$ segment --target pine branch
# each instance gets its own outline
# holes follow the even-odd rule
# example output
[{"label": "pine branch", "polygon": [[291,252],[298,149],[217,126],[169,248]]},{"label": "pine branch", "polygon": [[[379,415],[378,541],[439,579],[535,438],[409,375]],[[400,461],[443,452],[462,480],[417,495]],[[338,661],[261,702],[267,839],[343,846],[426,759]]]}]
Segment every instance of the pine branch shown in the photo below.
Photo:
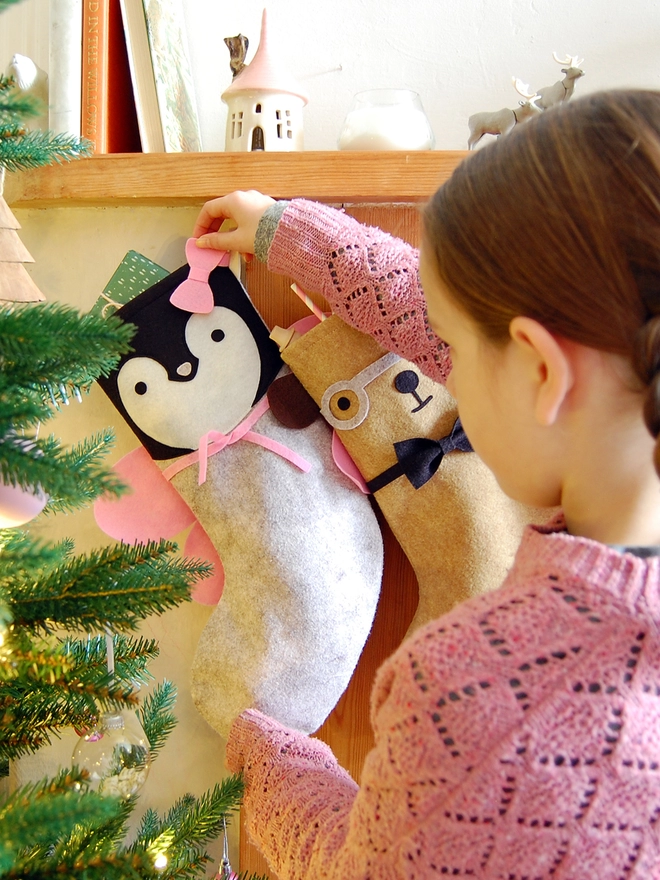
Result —
[{"label": "pine branch", "polygon": [[[147,663],[159,656],[160,650],[156,640],[148,640],[142,637],[136,639],[119,634],[114,636],[114,644],[115,678],[119,681],[128,681],[145,684],[153,678],[147,667]],[[107,655],[106,636],[98,635],[84,640],[69,638],[63,644],[64,653],[71,656],[75,666],[97,671],[102,675],[107,671]]]},{"label": "pine branch", "polygon": [[211,790],[199,797],[195,808],[188,811],[184,818],[177,817],[177,822],[173,829],[176,833],[175,842],[181,844],[196,845],[205,843],[216,838],[223,827],[223,821],[242,799],[244,788],[242,778],[238,775],[232,775],[225,778]]},{"label": "pine branch", "polygon": [[[50,741],[60,730],[70,727],[92,726],[103,712],[127,708],[134,709],[139,704],[135,689],[135,680],[147,681],[151,676],[146,669],[146,661],[157,654],[156,642],[116,637],[115,669],[113,675],[108,671],[104,645],[102,655],[100,648],[86,654],[84,647],[70,639],[61,642],[52,640],[33,643],[26,632],[13,626],[8,635],[0,660],[0,760],[8,760],[33,752]],[[166,714],[162,725],[166,733],[170,719]],[[91,644],[97,644],[101,639],[93,639]]]},{"label": "pine branch", "polygon": [[34,381],[16,365],[5,363],[0,378],[0,405],[2,412],[3,435],[13,429],[15,433],[21,425],[19,420],[25,420],[28,410],[35,410],[36,417],[28,425],[32,427],[39,422],[48,420],[74,397],[80,402],[82,398],[82,391],[87,391],[71,384],[47,385]]},{"label": "pine branch", "polygon": [[8,872],[2,875],[10,880],[141,880],[161,876],[154,867],[153,862],[148,856],[123,854],[113,855],[105,857],[94,856],[89,861],[77,860],[69,864],[61,863],[54,863],[50,860],[45,860],[33,865],[18,865]]},{"label": "pine branch", "polygon": [[189,794],[178,800],[158,826],[152,815],[128,851],[137,852],[145,850],[154,856],[164,854],[169,862],[159,876],[166,878],[199,876],[199,872],[211,858],[202,850],[206,843],[219,835],[230,812],[238,808],[243,792],[243,783],[241,777],[236,775],[227,777],[199,799]]},{"label": "pine branch", "polygon": [[0,378],[0,433],[5,434],[10,430],[17,432],[25,432],[33,429],[35,425],[48,419],[54,415],[53,409],[43,399],[41,395],[36,393],[31,389],[21,389],[14,385],[6,393],[3,387],[7,385],[3,374]]},{"label": "pine branch", "polygon": [[29,687],[51,685],[67,676],[73,670],[73,665],[59,646],[53,646],[42,640],[37,646],[12,624],[10,631],[5,637],[0,656],[0,683],[5,687],[17,681],[22,688],[29,681]]},{"label": "pine branch", "polygon": [[172,682],[165,680],[156,687],[153,693],[145,698],[141,708],[136,712],[150,745],[152,759],[156,757],[163,746],[167,738],[176,725],[176,716],[170,711],[175,704],[177,694],[176,687]]},{"label": "pine branch", "polygon": [[142,847],[146,848],[153,839],[158,835],[160,828],[160,820],[156,811],[152,808],[148,808],[143,815],[137,829],[136,840],[139,840]]},{"label": "pine branch", "polygon": [[194,847],[188,847],[186,848],[181,848],[177,854],[176,864],[168,865],[163,871],[159,872],[161,877],[168,878],[182,878],[180,879],[204,877],[206,874],[205,868],[212,860],[209,854],[205,852],[201,852]]},{"label": "pine branch", "polygon": [[33,582],[46,572],[54,569],[70,556],[74,548],[74,542],[69,538],[52,544],[33,540],[27,531],[22,531],[15,529],[0,529],[0,590],[4,590],[5,585],[22,581],[28,583]]},{"label": "pine branch", "polygon": [[59,735],[60,731],[71,727],[86,724],[91,727],[96,717],[106,710],[115,711],[119,708],[135,708],[137,700],[120,702],[117,694],[111,702],[96,692],[95,701],[86,713],[80,708],[74,711],[74,707],[64,703],[62,714],[56,717],[48,716],[44,719],[35,712],[30,715],[26,712],[24,718],[20,718],[15,715],[8,717],[7,726],[9,730],[0,729],[0,759],[7,761],[35,752],[52,741],[53,735]]},{"label": "pine branch", "polygon": [[176,830],[181,824],[189,813],[191,809],[195,809],[197,805],[197,799],[192,793],[184,793],[169,810],[162,821],[159,833],[162,834],[166,832],[171,835],[171,843],[176,839]]},{"label": "pine branch", "polygon": [[0,363],[4,373],[25,386],[46,386],[67,383],[80,387],[88,387],[100,376],[107,375],[116,366],[121,355],[130,351],[130,341],[135,331],[134,327],[113,316],[106,318],[90,314],[82,314],[69,306],[57,303],[40,303],[27,306],[13,305],[0,309]]},{"label": "pine branch", "polygon": [[103,495],[116,497],[124,492],[126,488],[114,471],[106,469],[102,462],[110,447],[114,444],[115,436],[111,428],[87,438],[56,456],[58,471],[58,485],[51,488],[46,513],[66,512],[87,506]]},{"label": "pine branch", "polygon": [[21,2],[21,0],[0,0],[0,13],[10,6],[14,5],[18,2]]},{"label": "pine branch", "polygon": [[15,122],[16,117],[23,118],[37,117],[42,111],[44,103],[34,96],[17,88],[13,77],[4,78],[0,86],[0,125],[11,122]]},{"label": "pine branch", "polygon": [[53,781],[44,780],[24,786],[8,798],[0,807],[0,874],[15,876],[16,867],[21,863],[21,851],[27,849],[32,855],[51,845],[52,841],[63,835],[68,835],[78,823],[98,823],[106,821],[117,811],[117,803],[91,792],[80,789],[84,784],[78,773],[61,774]]},{"label": "pine branch", "polygon": [[4,482],[28,490],[38,487],[50,497],[49,510],[55,512],[72,510],[89,503],[104,493],[117,494],[121,487],[115,475],[101,468],[101,460],[113,438],[112,432],[106,431],[65,452],[53,437],[35,441],[34,436],[22,437],[17,433],[49,418],[56,407],[115,367],[121,355],[130,349],[129,341],[135,329],[117,319],[106,320],[93,315],[82,315],[68,306],[47,303],[28,306],[12,306],[0,308],[0,476]]},{"label": "pine branch", "polygon": [[79,702],[78,710],[83,712],[96,699],[104,702],[117,701],[123,705],[135,703],[133,685],[119,679],[101,666],[85,666],[76,664],[60,649],[54,650],[41,642],[33,648],[21,649],[13,645],[11,638],[6,640],[0,665],[0,697],[6,706],[21,702],[29,709],[31,699],[56,706],[59,700],[65,699]]},{"label": "pine branch", "polygon": [[116,854],[123,842],[127,829],[127,824],[135,806],[135,798],[120,800],[110,798],[116,809],[101,822],[93,820],[80,822],[67,836],[62,838],[48,854],[50,861],[57,864],[83,860],[87,862],[96,857],[107,857]]},{"label": "pine branch", "polygon": [[31,791],[37,796],[44,796],[55,794],[66,793],[72,791],[80,792],[86,783],[85,775],[74,770],[63,769],[54,777],[50,779],[42,779],[28,783],[20,789],[14,792],[1,803],[7,803],[13,800],[20,795],[20,791],[24,789]]},{"label": "pine branch", "polygon": [[17,625],[49,632],[55,623],[70,629],[128,631],[136,629],[140,621],[150,614],[159,613],[190,599],[190,591],[194,583],[209,574],[212,566],[185,559],[170,559],[177,547],[173,542],[162,541],[132,546],[119,544],[68,560],[65,565],[45,575],[37,585],[18,582],[4,584]]},{"label": "pine branch", "polygon": [[[31,682],[29,676],[0,684],[0,758],[8,760],[33,752],[51,741],[53,735],[58,735],[60,730],[74,727],[92,726],[103,712],[127,708],[134,709],[138,703],[138,698],[131,686],[124,682],[117,682],[106,674],[108,685],[85,682],[86,671],[73,669],[68,675],[63,675],[52,683],[42,684]],[[38,663],[31,668],[38,670]]]},{"label": "pine branch", "polygon": [[12,134],[9,127],[0,133],[0,166],[11,172],[30,169],[90,155],[93,151],[93,144],[88,140],[65,134],[57,134],[35,130],[23,130],[23,134]]},{"label": "pine branch", "polygon": [[62,449],[54,437],[36,439],[17,436],[12,430],[0,439],[0,476],[5,485],[17,485],[28,491],[33,491],[37,487],[49,497],[48,509],[52,512],[71,511],[87,505],[103,494],[118,496],[125,488],[114,472],[103,467],[102,461],[114,439],[114,433],[109,429],[82,441],[71,449]]}]

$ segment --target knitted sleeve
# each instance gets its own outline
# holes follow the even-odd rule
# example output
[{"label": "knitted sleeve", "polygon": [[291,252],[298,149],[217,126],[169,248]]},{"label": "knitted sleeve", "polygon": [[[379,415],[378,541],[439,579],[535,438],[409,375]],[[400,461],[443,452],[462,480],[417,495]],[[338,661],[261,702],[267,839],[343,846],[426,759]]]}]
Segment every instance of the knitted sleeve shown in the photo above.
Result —
[{"label": "knitted sleeve", "polygon": [[335,854],[342,849],[346,834],[346,821],[358,788],[348,773],[339,766],[330,748],[320,741],[284,727],[256,710],[247,710],[234,722],[228,740],[226,758],[230,772],[243,772],[246,782],[244,813],[248,830],[273,869],[282,880],[320,879],[336,875],[328,873],[335,862]]},{"label": "knitted sleeve", "polygon": [[[256,711],[248,710],[234,723],[227,744],[227,762],[231,772],[243,772],[246,784],[244,815],[248,831],[280,880],[341,880],[366,877],[376,880],[431,875],[434,846],[419,844],[426,837],[435,840],[440,827],[463,856],[472,851],[471,839],[478,832],[490,834],[489,826],[458,825],[446,810],[453,796],[459,794],[471,771],[519,719],[520,709],[513,695],[495,695],[483,663],[482,636],[472,614],[454,614],[453,623],[426,627],[399,648],[379,670],[372,695],[372,718],[376,744],[365,761],[360,788],[338,764],[328,745],[285,727]],[[418,862],[419,873],[407,874],[411,859]],[[478,795],[487,801],[492,795],[487,784]],[[486,597],[478,597],[477,608],[489,605]],[[493,785],[497,795],[499,779]],[[461,616],[468,618],[459,626]]]},{"label": "knitted sleeve", "polygon": [[287,204],[279,217],[268,252],[268,267],[274,272],[291,276],[305,289],[323,294],[333,312],[355,328],[371,335],[386,349],[394,351],[414,363],[427,375],[437,381],[444,382],[450,368],[449,349],[433,332],[428,325],[425,302],[418,276],[418,251],[410,245],[376,228],[365,226],[343,212],[319,203],[298,199]]},{"label": "knitted sleeve", "polygon": [[[227,763],[232,772],[243,771],[245,782],[244,815],[249,833],[281,880],[341,880],[366,877],[376,880],[431,875],[434,846],[419,844],[429,834],[435,842],[440,826],[463,854],[471,852],[472,825],[460,826],[445,812],[452,796],[460,792],[471,771],[519,719],[521,711],[514,694],[496,694],[484,662],[484,638],[475,619],[488,606],[489,596],[482,596],[417,633],[394,653],[379,670],[372,694],[372,720],[376,744],[365,761],[360,788],[338,764],[328,745],[286,728],[255,710],[246,711],[233,725],[227,744]],[[407,873],[411,858],[419,863],[420,873]],[[487,823],[477,830],[488,835],[492,831]],[[491,797],[487,784],[478,796]],[[495,794],[499,791],[499,778],[494,781]]]}]

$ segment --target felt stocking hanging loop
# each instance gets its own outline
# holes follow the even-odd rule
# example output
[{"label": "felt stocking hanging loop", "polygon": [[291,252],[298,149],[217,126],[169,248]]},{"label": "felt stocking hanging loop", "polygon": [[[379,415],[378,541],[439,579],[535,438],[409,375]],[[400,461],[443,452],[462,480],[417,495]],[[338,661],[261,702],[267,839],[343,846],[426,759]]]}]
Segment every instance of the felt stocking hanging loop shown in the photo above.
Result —
[{"label": "felt stocking hanging loop", "polygon": [[175,289],[170,298],[170,302],[176,307],[188,312],[207,314],[211,312],[214,306],[214,300],[213,293],[209,284],[209,277],[212,270],[219,266],[228,266],[230,261],[230,253],[197,247],[194,237],[187,240],[185,251],[190,268],[189,276]]}]

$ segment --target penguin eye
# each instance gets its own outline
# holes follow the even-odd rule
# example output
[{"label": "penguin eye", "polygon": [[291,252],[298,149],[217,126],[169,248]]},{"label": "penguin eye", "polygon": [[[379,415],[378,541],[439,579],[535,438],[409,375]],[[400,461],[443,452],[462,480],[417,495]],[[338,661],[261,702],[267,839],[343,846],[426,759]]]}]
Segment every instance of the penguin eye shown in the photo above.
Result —
[{"label": "penguin eye", "polygon": [[146,383],[142,381],[136,383],[134,389],[136,394],[141,395],[145,395],[148,389]]},{"label": "penguin eye", "polygon": [[218,328],[211,332],[211,339],[215,342],[221,342],[225,338],[225,334],[223,330]]}]

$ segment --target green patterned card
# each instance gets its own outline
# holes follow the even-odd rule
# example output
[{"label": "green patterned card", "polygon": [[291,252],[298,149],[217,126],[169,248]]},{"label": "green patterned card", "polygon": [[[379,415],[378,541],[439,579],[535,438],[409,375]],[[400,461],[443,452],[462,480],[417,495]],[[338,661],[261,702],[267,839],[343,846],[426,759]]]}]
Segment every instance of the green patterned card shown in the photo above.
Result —
[{"label": "green patterned card", "polygon": [[167,270],[132,249],[127,253],[110,279],[94,305],[90,310],[90,314],[100,315],[106,317],[114,312],[123,305],[169,274]]}]

